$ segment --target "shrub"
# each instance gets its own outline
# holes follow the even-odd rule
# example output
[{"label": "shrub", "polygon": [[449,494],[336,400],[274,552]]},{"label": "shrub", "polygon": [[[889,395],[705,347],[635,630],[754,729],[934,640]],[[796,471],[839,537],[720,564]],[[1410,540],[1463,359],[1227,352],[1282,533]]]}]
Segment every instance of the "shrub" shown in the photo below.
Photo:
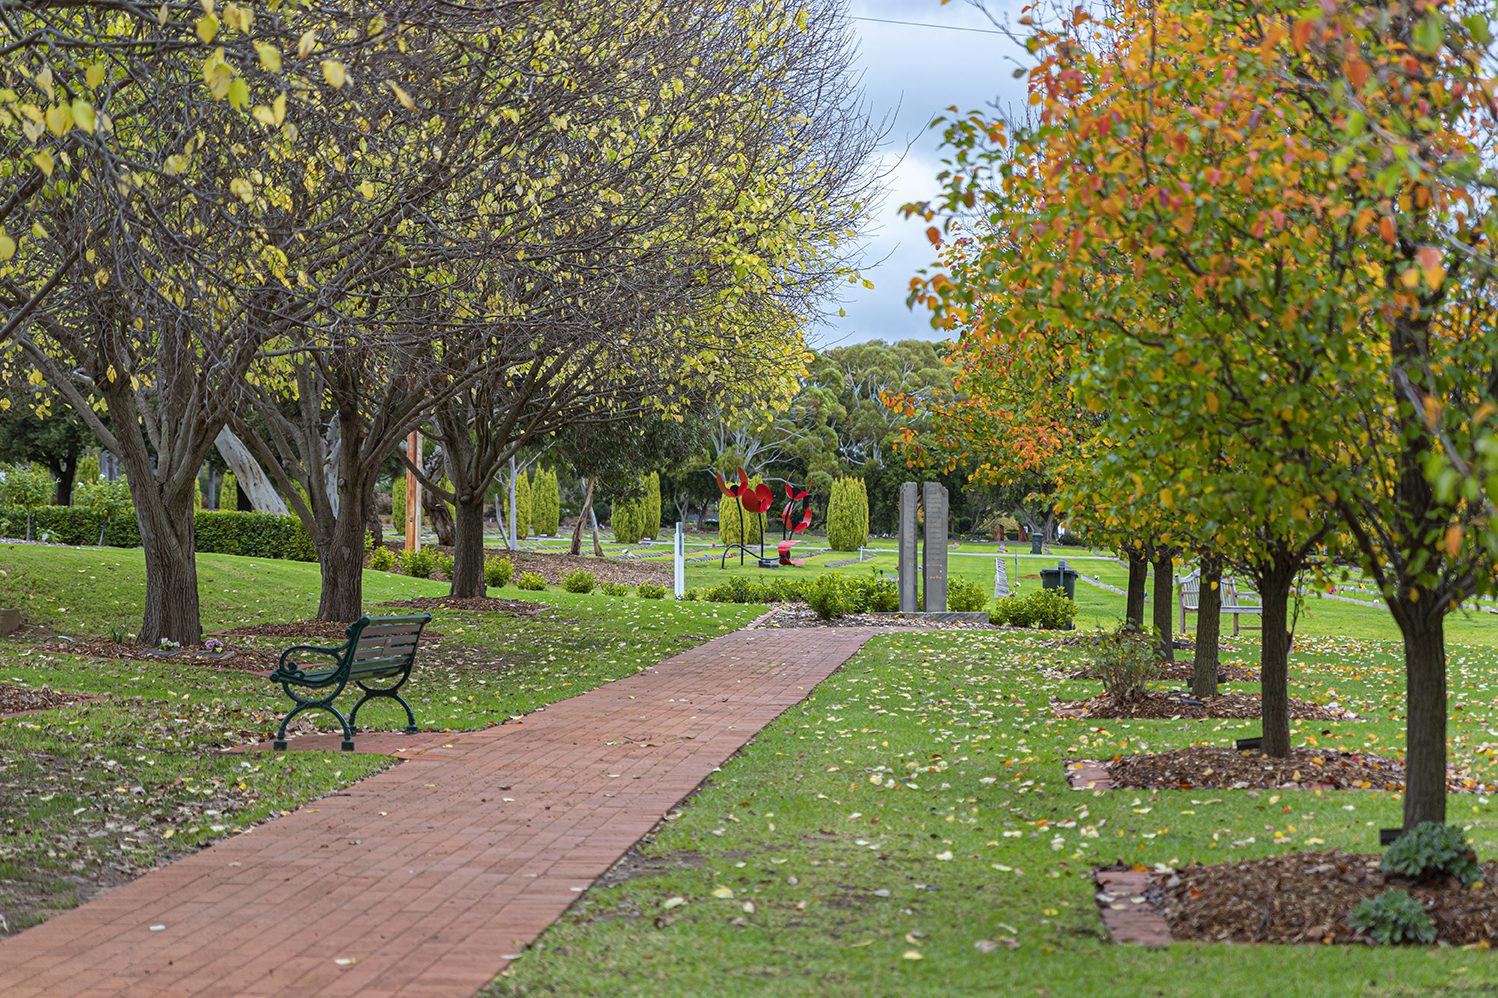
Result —
[{"label": "shrub", "polygon": [[1418,901],[1402,890],[1388,890],[1375,898],[1362,900],[1348,916],[1348,921],[1353,929],[1369,937],[1373,942],[1383,945],[1406,943],[1433,943],[1438,932],[1430,915]]},{"label": "shrub", "polygon": [[316,561],[316,552],[300,519],[294,515],[230,510],[199,510],[194,517],[197,551],[212,552],[254,557],[309,561]]},{"label": "shrub", "polygon": [[508,557],[489,556],[484,563],[484,576],[486,587],[502,588],[510,582],[514,575],[514,566]]},{"label": "shrub", "polygon": [[122,478],[112,482],[96,478],[79,485],[75,492],[73,509],[86,511],[98,517],[99,525],[96,539],[90,529],[87,543],[106,544],[110,525],[123,522],[135,528],[133,542],[139,544],[138,527],[135,521],[132,499],[127,481]]},{"label": "shrub", "polygon": [[1037,627],[1045,629],[1067,629],[1078,611],[1078,604],[1059,590],[1041,589],[1022,595],[1017,594],[997,599],[989,613],[990,623],[996,626],[1027,627]]},{"label": "shrub", "polygon": [[954,612],[972,612],[981,611],[989,601],[987,591],[980,585],[967,579],[952,578],[948,580],[947,609]]},{"label": "shrub", "polygon": [[611,509],[610,526],[617,544],[636,544],[641,538],[643,533],[645,517],[642,498],[615,498]]},{"label": "shrub", "polygon": [[1093,645],[1089,656],[1092,673],[1102,680],[1106,692],[1115,704],[1121,705],[1143,698],[1147,690],[1146,683],[1158,678],[1160,671],[1157,648],[1159,643],[1158,634],[1152,629],[1146,632],[1124,624],[1114,631],[1100,635]]},{"label": "shrub", "polygon": [[659,583],[647,582],[638,585],[636,589],[637,594],[642,598],[655,600],[664,599],[667,594],[665,586]]},{"label": "shrub", "polygon": [[50,473],[40,466],[34,464],[18,463],[6,467],[0,480],[0,503],[25,512],[26,540],[33,537],[34,512],[49,503],[55,492],[55,486]]},{"label": "shrub", "polygon": [[217,500],[218,510],[233,511],[238,509],[238,497],[237,478],[233,472],[226,472],[221,480]]},{"label": "shrub", "polygon": [[517,584],[519,589],[527,591],[542,591],[546,589],[546,584],[544,578],[541,574],[534,572],[524,572],[520,576]]},{"label": "shrub", "polygon": [[584,569],[577,569],[563,575],[562,587],[565,591],[575,593],[590,593],[595,586],[597,581],[595,576],[590,572]]},{"label": "shrub", "polygon": [[405,574],[414,578],[430,578],[436,565],[435,554],[430,548],[419,548],[413,551],[404,551],[400,557],[401,567]]},{"label": "shrub", "polygon": [[626,597],[630,592],[630,587],[625,584],[614,582],[604,582],[601,586],[601,591],[605,596],[612,597]]},{"label": "shrub", "polygon": [[[741,543],[750,547],[757,546],[761,541],[764,526],[761,516],[743,511],[739,500],[731,496],[720,496],[717,510],[720,541],[725,547]],[[750,479],[751,487],[760,483],[761,479],[757,476]]]},{"label": "shrub", "polygon": [[536,535],[553,536],[558,535],[560,524],[560,506],[558,478],[555,470],[537,469],[531,485],[531,528]]},{"label": "shrub", "polygon": [[766,581],[740,576],[735,576],[723,582],[709,587],[701,587],[687,591],[684,598],[690,601],[700,601],[726,603],[775,603],[805,600],[811,583],[804,579],[778,578]]},{"label": "shrub", "polygon": [[75,481],[76,485],[91,484],[102,480],[103,476],[100,457],[95,453],[88,453],[79,458],[75,471]]},{"label": "shrub", "polygon": [[368,567],[375,570],[384,571],[389,571],[394,568],[397,563],[397,558],[390,548],[380,545],[371,554]]},{"label": "shrub", "polygon": [[835,575],[828,574],[817,577],[806,596],[806,602],[821,620],[832,620],[843,616],[849,612],[844,586],[841,579]]},{"label": "shrub", "polygon": [[406,476],[402,473],[397,473],[392,480],[391,496],[392,524],[398,534],[404,530],[406,498]]},{"label": "shrub", "polygon": [[661,521],[662,501],[659,474],[652,471],[645,479],[645,494],[640,510],[641,517],[640,532],[641,539],[655,540],[659,533]]},{"label": "shrub", "polygon": [[1386,849],[1380,868],[1383,872],[1428,882],[1450,877],[1456,878],[1465,886],[1471,886],[1483,877],[1474,852],[1460,827],[1432,822],[1422,822],[1401,836]]},{"label": "shrub", "polygon": [[438,552],[434,558],[434,569],[437,574],[442,576],[449,580],[453,579],[455,567],[455,560],[453,556],[449,554]]},{"label": "shrub", "polygon": [[836,551],[855,551],[862,547],[867,539],[869,523],[868,501],[865,485],[862,479],[843,477],[834,481],[829,504],[826,528],[829,546]]},{"label": "shrub", "polygon": [[[532,490],[529,476],[523,471],[518,471],[515,480],[515,527],[517,539],[527,538],[531,534],[532,511]],[[509,531],[509,489],[506,483],[501,488],[501,514],[504,518],[503,529]]]}]

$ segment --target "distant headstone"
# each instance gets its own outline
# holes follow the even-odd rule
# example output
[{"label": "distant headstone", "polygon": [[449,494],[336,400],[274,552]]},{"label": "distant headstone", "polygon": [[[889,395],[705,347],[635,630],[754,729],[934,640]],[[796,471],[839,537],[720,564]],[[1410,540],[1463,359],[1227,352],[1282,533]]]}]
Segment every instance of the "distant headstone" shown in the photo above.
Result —
[{"label": "distant headstone", "polygon": [[948,535],[948,490],[938,482],[925,482],[922,498],[925,513],[923,562],[922,574],[924,610],[929,613],[944,613],[947,609]]},{"label": "distant headstone", "polygon": [[899,493],[898,570],[899,592],[899,607],[901,612],[910,613],[918,611],[917,599],[918,587],[917,513],[918,493],[916,482],[906,482],[901,485]]}]

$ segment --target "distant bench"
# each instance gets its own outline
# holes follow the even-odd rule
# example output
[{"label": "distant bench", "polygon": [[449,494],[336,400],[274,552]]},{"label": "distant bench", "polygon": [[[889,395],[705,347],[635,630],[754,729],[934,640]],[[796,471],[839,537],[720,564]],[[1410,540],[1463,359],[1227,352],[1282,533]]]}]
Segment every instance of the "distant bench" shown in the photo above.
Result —
[{"label": "distant bench", "polygon": [[[1233,633],[1236,637],[1240,632],[1240,615],[1258,616],[1262,620],[1263,607],[1256,594],[1251,592],[1240,592],[1232,576],[1224,576],[1221,581],[1222,599],[1221,613],[1233,615]],[[1181,619],[1181,629],[1185,631],[1187,624],[1187,613],[1199,613],[1200,583],[1200,570],[1194,570],[1181,580],[1178,599]],[[1256,628],[1247,629],[1261,629],[1261,624]]]},{"label": "distant bench", "polygon": [[[282,720],[272,747],[284,751],[286,726],[301,711],[324,709],[338,719],[343,731],[342,750],[352,752],[358,710],[371,699],[388,698],[399,702],[409,718],[406,734],[418,731],[411,707],[398,692],[410,677],[420,635],[431,614],[362,618],[347,627],[347,642],[335,647],[299,645],[283,651],[277,668],[266,677],[281,685],[295,705]],[[351,681],[364,692],[346,719],[333,704]],[[305,661],[308,657],[330,660],[326,662]]]}]

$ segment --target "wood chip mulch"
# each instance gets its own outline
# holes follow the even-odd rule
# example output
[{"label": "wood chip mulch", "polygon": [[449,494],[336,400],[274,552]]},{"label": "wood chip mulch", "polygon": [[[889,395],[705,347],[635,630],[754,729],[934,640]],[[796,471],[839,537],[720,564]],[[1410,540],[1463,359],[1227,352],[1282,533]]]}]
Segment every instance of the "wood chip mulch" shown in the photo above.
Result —
[{"label": "wood chip mulch", "polygon": [[1437,928],[1439,942],[1451,945],[1498,944],[1498,862],[1482,863],[1483,879],[1478,887],[1466,888],[1454,880],[1432,886],[1379,872],[1380,856],[1326,852],[1299,853],[1218,865],[1193,865],[1168,873],[1153,874],[1147,896],[1154,907],[1165,917],[1175,940],[1332,944],[1366,942],[1347,924],[1347,916],[1362,899],[1374,897],[1389,889],[1404,889],[1428,910]]},{"label": "wood chip mulch", "polygon": [[192,664],[233,671],[263,673],[276,667],[279,655],[271,652],[241,645],[228,647],[229,655],[220,656],[200,648],[183,648],[175,655],[169,657],[155,653],[153,648],[132,643],[119,643],[107,638],[78,638],[46,642],[35,646],[37,651],[106,659]]},{"label": "wood chip mulch", "polygon": [[[1058,718],[1113,719],[1166,719],[1189,718],[1245,719],[1261,717],[1260,697],[1256,694],[1227,693],[1199,700],[1176,694],[1151,691],[1144,698],[1119,706],[1105,694],[1082,700],[1053,700],[1053,715]],[[1357,716],[1335,704],[1319,705],[1291,698],[1288,703],[1290,718],[1305,720],[1358,720]]]},{"label": "wood chip mulch", "polygon": [[245,636],[287,638],[325,638],[341,640],[346,639],[347,623],[318,620],[308,620],[285,623],[266,623],[247,625],[216,632],[214,636]]},{"label": "wood chip mulch", "polygon": [[57,708],[84,702],[100,698],[90,695],[57,691],[44,687],[36,688],[7,683],[0,683],[0,716],[5,716]]},{"label": "wood chip mulch", "polygon": [[[1297,747],[1288,758],[1278,758],[1255,751],[1239,751],[1229,746],[1196,745],[1158,754],[1124,756],[1104,763],[1111,787],[1135,789],[1184,789],[1309,788],[1335,790],[1378,790],[1400,792],[1404,790],[1403,762],[1373,754]],[[1492,788],[1454,771],[1447,778],[1450,792],[1494,792]]]},{"label": "wood chip mulch", "polygon": [[443,608],[469,611],[502,612],[521,617],[529,617],[548,611],[549,607],[537,603],[488,597],[448,597],[423,597],[380,603],[382,607],[425,609]]},{"label": "wood chip mulch", "polygon": [[[1229,664],[1219,665],[1218,678],[1220,683],[1259,683],[1259,671],[1237,665]],[[1160,673],[1158,679],[1162,681],[1189,683],[1193,678],[1193,668],[1190,661],[1168,664]],[[1069,680],[1082,681],[1095,680],[1099,677],[1090,670],[1083,669],[1068,676]]]}]

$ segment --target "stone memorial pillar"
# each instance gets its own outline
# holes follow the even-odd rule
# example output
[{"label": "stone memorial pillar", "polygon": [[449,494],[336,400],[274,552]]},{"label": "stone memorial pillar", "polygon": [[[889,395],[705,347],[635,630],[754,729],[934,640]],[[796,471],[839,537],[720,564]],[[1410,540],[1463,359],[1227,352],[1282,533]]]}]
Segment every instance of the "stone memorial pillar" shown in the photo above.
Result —
[{"label": "stone memorial pillar", "polygon": [[948,491],[941,483],[927,482],[923,484],[923,502],[925,513],[922,580],[924,592],[924,611],[930,613],[942,613],[947,611],[948,530]]},{"label": "stone memorial pillar", "polygon": [[917,598],[918,585],[917,580],[918,567],[917,556],[917,507],[918,495],[916,482],[905,482],[900,486],[899,497],[898,563],[899,607],[901,612],[912,613],[918,611]]}]

